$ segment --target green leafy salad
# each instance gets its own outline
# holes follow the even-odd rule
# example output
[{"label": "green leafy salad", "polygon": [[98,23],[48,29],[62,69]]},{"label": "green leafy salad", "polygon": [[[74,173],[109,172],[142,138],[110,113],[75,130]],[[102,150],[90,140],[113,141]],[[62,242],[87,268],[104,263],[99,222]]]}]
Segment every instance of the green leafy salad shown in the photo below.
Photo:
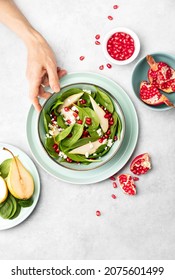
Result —
[{"label": "green leafy salad", "polygon": [[115,141],[120,140],[120,137],[122,129],[122,125],[121,120],[115,109],[111,98],[104,91],[97,87],[95,87],[95,91],[88,90],[77,88],[72,88],[61,94],[58,94],[56,99],[47,111],[44,109],[44,126],[46,135],[45,144],[45,148],[49,155],[56,160],[61,162],[64,161],[71,163],[77,163],[88,164],[95,161],[99,161],[110,149]]}]

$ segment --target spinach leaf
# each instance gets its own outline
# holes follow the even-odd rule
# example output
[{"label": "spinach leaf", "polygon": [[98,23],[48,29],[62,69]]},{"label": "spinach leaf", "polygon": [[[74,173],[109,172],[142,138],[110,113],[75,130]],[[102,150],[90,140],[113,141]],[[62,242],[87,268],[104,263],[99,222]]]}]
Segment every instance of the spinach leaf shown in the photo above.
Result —
[{"label": "spinach leaf", "polygon": [[118,115],[115,111],[112,116],[112,117],[114,121],[113,125],[110,127],[111,135],[110,133],[110,138],[114,139],[114,135],[115,136],[118,124]]},{"label": "spinach leaf", "polygon": [[71,125],[62,131],[55,137],[55,141],[58,143],[62,141],[61,140],[65,139],[71,132],[74,125],[73,123],[72,125]]},{"label": "spinach leaf", "polygon": [[109,96],[107,95],[108,94],[104,92],[97,87],[96,88],[97,92],[96,94],[95,101],[101,105],[102,105],[111,113],[113,113],[114,109],[113,103]]},{"label": "spinach leaf", "polygon": [[7,159],[2,162],[0,166],[0,176],[4,178],[6,178],[7,177],[10,170],[11,160],[13,159],[9,158],[11,159]]},{"label": "spinach leaf", "polygon": [[58,126],[65,129],[66,127],[67,129],[67,126],[64,121],[62,116],[60,114],[57,118],[57,122]]},{"label": "spinach leaf", "polygon": [[63,101],[68,97],[74,94],[80,93],[84,91],[83,90],[79,88],[72,88],[68,90],[61,94],[59,98],[62,102]]},{"label": "spinach leaf", "polygon": [[53,138],[46,138],[45,143],[45,147],[47,151],[50,156],[56,159],[58,158],[58,155],[53,148],[53,146],[55,143]]},{"label": "spinach leaf", "polygon": [[50,123],[51,119],[50,115],[49,114],[44,111],[46,110],[43,110],[43,116],[44,124],[44,128],[47,134],[49,131],[48,124]]},{"label": "spinach leaf", "polygon": [[60,100],[57,100],[56,103],[53,104],[53,107],[51,107],[51,110],[57,109],[56,108],[60,105],[64,103]]},{"label": "spinach leaf", "polygon": [[85,137],[87,138],[82,138],[77,141],[76,143],[71,146],[72,147],[67,148],[67,152],[69,150],[72,150],[79,147],[84,145],[90,142],[93,142],[97,140],[99,138],[97,137]]},{"label": "spinach leaf", "polygon": [[64,146],[68,147],[72,147],[73,144],[77,142],[77,141],[81,136],[83,132],[84,126],[85,125],[75,124],[74,125],[74,126],[71,132],[72,134],[71,138],[67,138],[62,141]]},{"label": "spinach leaf", "polygon": [[73,154],[67,153],[67,156],[71,159],[76,162],[80,162],[87,163],[96,162],[100,160],[87,159],[85,156],[82,155],[79,155],[75,154],[77,155]]},{"label": "spinach leaf", "polygon": [[120,139],[122,128],[122,123],[120,118],[118,114],[117,113],[118,121],[118,128],[117,133],[118,139]]}]

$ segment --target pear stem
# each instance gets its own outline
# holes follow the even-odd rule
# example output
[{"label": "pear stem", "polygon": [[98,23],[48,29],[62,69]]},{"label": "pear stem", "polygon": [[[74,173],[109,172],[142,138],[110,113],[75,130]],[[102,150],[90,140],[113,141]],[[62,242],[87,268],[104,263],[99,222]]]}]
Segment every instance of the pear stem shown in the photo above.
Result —
[{"label": "pear stem", "polygon": [[20,174],[19,168],[17,163],[16,158],[13,153],[14,152],[12,152],[8,149],[4,147],[3,146],[3,150],[5,150],[9,152],[12,156],[14,158],[15,162],[18,172],[19,178],[21,182],[23,181]]}]

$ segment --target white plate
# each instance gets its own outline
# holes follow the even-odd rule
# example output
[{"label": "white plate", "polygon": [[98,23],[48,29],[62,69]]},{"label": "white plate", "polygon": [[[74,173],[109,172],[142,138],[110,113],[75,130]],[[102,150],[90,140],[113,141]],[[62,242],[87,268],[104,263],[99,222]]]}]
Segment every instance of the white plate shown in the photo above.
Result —
[{"label": "white plate", "polygon": [[3,147],[5,147],[12,151],[16,157],[18,155],[21,161],[26,168],[32,174],[34,181],[35,185],[35,189],[33,197],[34,201],[32,205],[30,207],[24,208],[22,207],[20,213],[18,217],[12,220],[0,218],[0,230],[8,229],[13,227],[23,222],[31,214],[35,207],[38,201],[40,192],[40,181],[38,172],[34,164],[30,158],[22,151],[16,147],[12,145],[4,143],[0,143],[0,164],[6,159],[11,158],[11,156],[8,152],[3,150]]}]

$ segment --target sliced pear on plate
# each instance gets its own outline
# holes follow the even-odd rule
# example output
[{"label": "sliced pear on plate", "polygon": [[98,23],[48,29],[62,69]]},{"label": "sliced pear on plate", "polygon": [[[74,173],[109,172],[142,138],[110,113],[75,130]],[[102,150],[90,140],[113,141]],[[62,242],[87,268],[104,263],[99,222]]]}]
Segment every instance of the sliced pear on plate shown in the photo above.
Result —
[{"label": "sliced pear on plate", "polygon": [[84,145],[74,149],[68,153],[73,154],[90,155],[96,152],[96,151],[101,145],[105,144],[107,140],[105,140],[101,143],[100,144],[99,140],[97,140],[93,142],[90,142]]},{"label": "sliced pear on plate", "polygon": [[9,173],[6,179],[8,188],[10,192],[15,198],[22,199],[28,199],[33,195],[34,191],[34,181],[32,176],[29,171],[25,168],[21,162],[18,157],[14,156],[12,152],[9,150],[5,148],[2,149],[6,150],[12,154],[12,158],[11,162],[10,169]]},{"label": "sliced pear on plate", "polygon": [[83,90],[82,92],[75,94],[72,95],[68,97],[64,100],[63,104],[58,107],[58,112],[61,112],[61,109],[65,107],[68,107],[77,102],[81,97],[84,93]]},{"label": "sliced pear on plate", "polygon": [[0,175],[0,203],[4,202],[6,199],[8,195],[8,189],[5,181]]},{"label": "sliced pear on plate", "polygon": [[105,111],[96,103],[96,101],[90,96],[89,95],[91,103],[93,108],[97,115],[99,119],[100,125],[104,133],[106,133],[108,129],[109,125],[108,123],[108,119],[104,118],[105,113],[106,115]]}]

